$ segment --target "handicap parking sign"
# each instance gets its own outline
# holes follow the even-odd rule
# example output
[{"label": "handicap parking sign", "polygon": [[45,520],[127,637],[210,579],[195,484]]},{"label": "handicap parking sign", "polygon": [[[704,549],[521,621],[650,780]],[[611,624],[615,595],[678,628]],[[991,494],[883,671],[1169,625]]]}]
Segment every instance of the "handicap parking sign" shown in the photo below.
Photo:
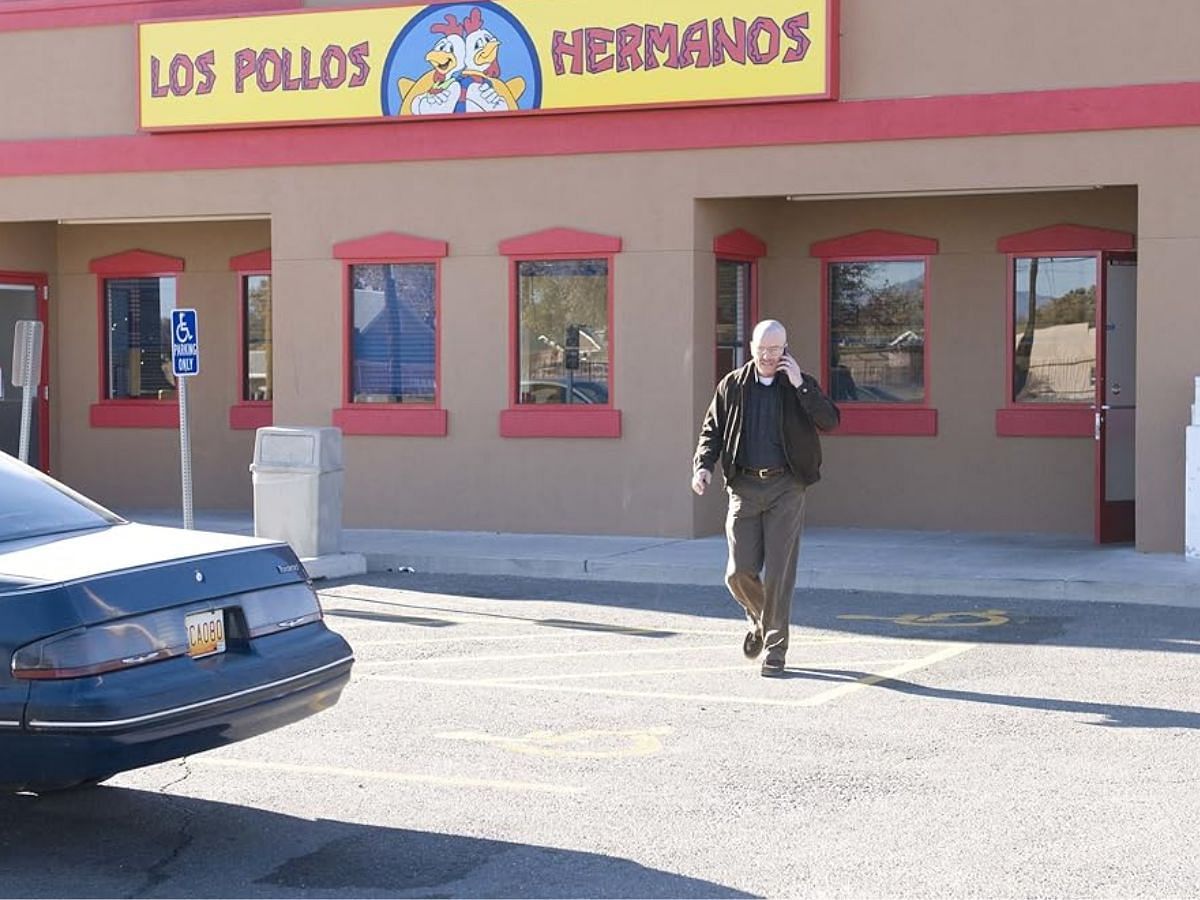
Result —
[{"label": "handicap parking sign", "polygon": [[171,316],[172,352],[173,372],[175,376],[189,376],[197,374],[199,370],[199,358],[197,324],[197,317],[195,309],[174,309]]}]

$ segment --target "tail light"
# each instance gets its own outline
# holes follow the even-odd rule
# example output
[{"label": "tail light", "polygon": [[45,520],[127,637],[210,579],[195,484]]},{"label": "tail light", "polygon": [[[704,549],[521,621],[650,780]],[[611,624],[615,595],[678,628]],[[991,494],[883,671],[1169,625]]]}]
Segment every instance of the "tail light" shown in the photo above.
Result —
[{"label": "tail light", "polygon": [[14,653],[11,664],[13,677],[30,680],[65,679],[92,676],[187,655],[188,641],[185,618],[189,612],[216,607],[224,610],[226,632],[233,644],[248,647],[253,639],[319,621],[322,617],[316,593],[306,584],[299,583],[235,595],[204,604],[173,608],[76,629],[23,646]]}]

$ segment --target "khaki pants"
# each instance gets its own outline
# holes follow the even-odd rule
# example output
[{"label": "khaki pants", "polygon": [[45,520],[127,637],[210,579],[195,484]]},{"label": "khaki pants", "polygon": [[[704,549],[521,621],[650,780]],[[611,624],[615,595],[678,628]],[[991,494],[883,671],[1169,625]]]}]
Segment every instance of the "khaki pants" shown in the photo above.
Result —
[{"label": "khaki pants", "polygon": [[795,584],[800,539],[803,523],[806,494],[804,485],[786,473],[764,480],[738,473],[728,485],[729,503],[726,525],[729,558],[725,581],[731,593],[755,624],[762,624],[766,653],[782,658],[787,653],[791,602]]}]

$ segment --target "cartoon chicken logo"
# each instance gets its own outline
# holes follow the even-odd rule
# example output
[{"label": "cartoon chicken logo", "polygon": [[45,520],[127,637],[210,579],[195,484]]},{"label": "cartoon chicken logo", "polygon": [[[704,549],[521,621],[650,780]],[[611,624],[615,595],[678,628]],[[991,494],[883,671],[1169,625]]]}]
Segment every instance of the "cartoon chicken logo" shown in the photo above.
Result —
[{"label": "cartoon chicken logo", "polygon": [[515,76],[507,80],[502,79],[499,55],[501,41],[485,27],[482,10],[475,6],[461,23],[453,13],[445,13],[443,20],[430,26],[430,32],[440,37],[424,57],[430,68],[415,80],[405,77],[396,80],[400,98],[399,115],[427,116],[515,110],[526,86],[524,77]]}]

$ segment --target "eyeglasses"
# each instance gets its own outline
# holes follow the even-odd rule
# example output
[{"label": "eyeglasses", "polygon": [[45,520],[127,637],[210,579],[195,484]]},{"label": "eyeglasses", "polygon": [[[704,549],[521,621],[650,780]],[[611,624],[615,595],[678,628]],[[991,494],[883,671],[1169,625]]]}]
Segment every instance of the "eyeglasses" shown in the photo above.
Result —
[{"label": "eyeglasses", "polygon": [[786,350],[786,346],[759,346],[752,348],[754,354],[761,357],[767,357],[782,356]]}]

